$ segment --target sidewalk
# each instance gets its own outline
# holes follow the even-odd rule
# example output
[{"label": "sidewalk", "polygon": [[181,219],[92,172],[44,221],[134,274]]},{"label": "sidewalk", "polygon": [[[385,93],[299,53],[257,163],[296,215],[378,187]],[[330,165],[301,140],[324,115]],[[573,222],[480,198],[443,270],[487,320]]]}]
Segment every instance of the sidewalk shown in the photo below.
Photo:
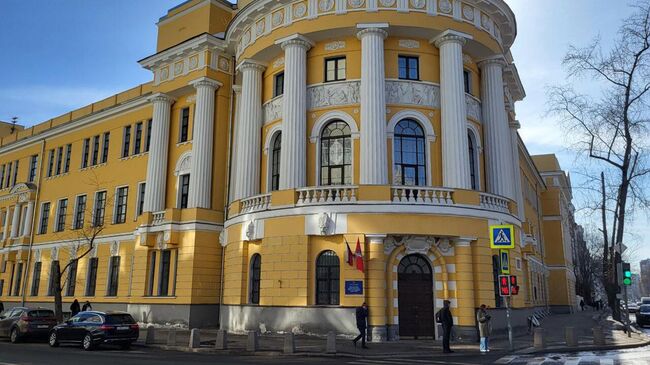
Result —
[{"label": "sidewalk", "polygon": [[[547,349],[537,352],[533,347],[533,334],[516,334],[514,341],[515,353],[553,352],[593,350],[592,328],[600,323],[603,327],[606,338],[606,348],[600,345],[599,349],[626,347],[635,347],[650,344],[650,337],[640,333],[633,333],[631,339],[617,328],[616,322],[606,320],[600,311],[548,316],[541,323],[546,332]],[[337,356],[379,358],[391,356],[415,356],[442,353],[442,341],[424,340],[403,340],[395,342],[369,343],[369,349],[355,348],[350,339],[340,337],[336,339],[336,354],[326,354],[326,337],[295,335],[295,356]],[[141,328],[140,340],[136,344],[170,350],[246,355],[282,355],[284,336],[277,334],[259,334],[259,351],[254,353],[246,351],[247,336],[228,334],[228,350],[216,350],[214,346],[217,335],[217,330],[200,330],[201,348],[189,349],[190,330],[184,329],[176,329],[176,341],[174,345],[167,345],[168,328],[156,328],[154,344],[145,344],[147,329]],[[494,339],[489,343],[493,352],[508,352],[507,333],[493,333]],[[458,355],[479,354],[478,343],[452,343],[452,348]],[[565,344],[565,329],[568,325],[574,327],[580,344],[577,348],[568,348]]]}]

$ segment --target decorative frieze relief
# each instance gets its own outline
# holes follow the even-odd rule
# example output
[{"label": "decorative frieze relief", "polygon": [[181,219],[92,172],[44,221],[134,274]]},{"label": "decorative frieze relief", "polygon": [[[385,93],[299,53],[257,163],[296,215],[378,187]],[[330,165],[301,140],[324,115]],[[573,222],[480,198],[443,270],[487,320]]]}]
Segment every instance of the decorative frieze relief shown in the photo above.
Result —
[{"label": "decorative frieze relief", "polygon": [[280,96],[275,98],[264,104],[263,108],[264,120],[265,124],[282,118],[282,112],[283,98],[284,97]]},{"label": "decorative frieze relief", "polygon": [[309,110],[333,106],[337,106],[354,104],[358,104],[360,99],[360,81],[357,80],[342,82],[328,83],[311,86],[307,88],[307,109]]},{"label": "decorative frieze relief", "polygon": [[344,41],[333,41],[335,42],[330,42],[326,44],[325,43],[324,49],[327,51],[333,51],[341,49],[344,49],[346,46],[346,42]]},{"label": "decorative frieze relief", "polygon": [[398,104],[415,105],[438,109],[440,108],[440,91],[438,85],[420,82],[405,81],[399,80],[386,80],[386,104]]},{"label": "decorative frieze relief", "polygon": [[481,121],[482,120],[481,111],[481,106],[480,102],[476,99],[469,95],[466,95],[466,101],[467,117],[473,119],[477,121]]},{"label": "decorative frieze relief", "polygon": [[415,49],[420,48],[420,42],[415,40],[409,40],[401,39],[403,40],[399,40],[398,45],[402,48]]}]

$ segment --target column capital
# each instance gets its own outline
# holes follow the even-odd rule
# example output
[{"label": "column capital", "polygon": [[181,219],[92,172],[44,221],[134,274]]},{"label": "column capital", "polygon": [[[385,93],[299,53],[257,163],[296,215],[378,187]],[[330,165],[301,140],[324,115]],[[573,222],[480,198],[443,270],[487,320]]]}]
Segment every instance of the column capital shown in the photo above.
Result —
[{"label": "column capital", "polygon": [[361,40],[363,38],[368,35],[375,34],[379,34],[384,40],[388,36],[388,32],[385,30],[389,28],[389,23],[362,23],[356,25],[359,30],[357,34],[357,38]]},{"label": "column capital", "polygon": [[212,79],[208,77],[202,77],[197,79],[196,79],[189,82],[188,84],[198,89],[200,87],[210,87],[216,90],[217,89],[224,85],[220,82],[216,80]]},{"label": "column capital", "polygon": [[455,246],[462,247],[466,247],[471,246],[472,242],[477,240],[477,238],[475,237],[460,237],[456,238],[453,238],[452,241],[453,241]]},{"label": "column capital", "polygon": [[288,47],[293,46],[297,46],[302,48],[307,52],[315,43],[308,38],[298,33],[282,38],[276,41],[275,44],[279,44],[284,51]]},{"label": "column capital", "polygon": [[496,65],[502,67],[500,68],[504,68],[507,64],[505,57],[501,55],[496,55],[494,56],[479,60],[477,63],[478,67],[482,69],[486,66],[491,65]]},{"label": "column capital", "polygon": [[520,129],[521,127],[521,125],[519,121],[517,120],[512,120],[511,122],[510,120],[509,127],[512,129]]},{"label": "column capital", "polygon": [[161,93],[155,93],[148,98],[148,102],[149,101],[153,103],[164,103],[171,104],[177,100],[171,96],[167,94]]},{"label": "column capital", "polygon": [[384,239],[388,236],[385,234],[365,234],[365,236],[368,240],[370,244],[384,244]]},{"label": "column capital", "polygon": [[450,29],[443,32],[429,41],[439,48],[443,45],[447,43],[457,43],[461,45],[461,46],[465,45],[467,40],[472,40],[473,38],[471,35]]},{"label": "column capital", "polygon": [[260,72],[263,72],[266,68],[266,64],[263,63],[252,59],[245,59],[237,66],[237,70],[240,71],[252,70]]},{"label": "column capital", "polygon": [[236,95],[238,96],[240,95],[242,90],[242,86],[240,85],[233,85],[232,88]]}]

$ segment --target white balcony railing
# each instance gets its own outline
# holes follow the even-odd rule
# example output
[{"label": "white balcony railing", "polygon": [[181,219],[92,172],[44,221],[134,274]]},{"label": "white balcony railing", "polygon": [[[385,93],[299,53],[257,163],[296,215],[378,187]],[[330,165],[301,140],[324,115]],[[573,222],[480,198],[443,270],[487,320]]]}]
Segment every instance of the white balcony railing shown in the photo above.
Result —
[{"label": "white balcony railing", "polygon": [[248,213],[266,210],[269,208],[271,201],[271,194],[263,194],[244,199],[241,202],[241,213]]},{"label": "white balcony railing", "polygon": [[509,207],[509,202],[507,198],[485,193],[480,193],[480,206],[483,208],[509,213],[510,212]]},{"label": "white balcony railing", "polygon": [[354,186],[323,186],[321,187],[313,187],[296,189],[298,196],[298,200],[297,205],[307,205],[323,203],[345,203],[356,202],[357,200],[358,187]]},{"label": "white balcony railing", "polygon": [[453,197],[453,189],[423,187],[405,186],[394,186],[391,188],[392,200],[395,203],[421,204],[436,205],[449,205],[454,204]]},{"label": "white balcony railing", "polygon": [[160,211],[158,212],[153,212],[152,215],[152,224],[156,225],[159,224],[163,223],[165,219],[165,211]]}]

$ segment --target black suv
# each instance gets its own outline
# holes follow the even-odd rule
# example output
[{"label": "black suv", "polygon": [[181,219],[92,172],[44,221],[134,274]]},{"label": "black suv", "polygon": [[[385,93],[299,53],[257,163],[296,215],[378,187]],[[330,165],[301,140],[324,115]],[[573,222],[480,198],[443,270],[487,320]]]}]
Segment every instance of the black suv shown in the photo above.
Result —
[{"label": "black suv", "polygon": [[128,349],[138,338],[139,334],[139,326],[130,314],[122,312],[108,312],[88,311],[79,313],[65,322],[55,327],[50,331],[49,338],[49,345],[55,347],[63,343],[72,343],[81,344],[84,350],[91,350],[97,347],[101,344],[115,344],[124,349]]}]

